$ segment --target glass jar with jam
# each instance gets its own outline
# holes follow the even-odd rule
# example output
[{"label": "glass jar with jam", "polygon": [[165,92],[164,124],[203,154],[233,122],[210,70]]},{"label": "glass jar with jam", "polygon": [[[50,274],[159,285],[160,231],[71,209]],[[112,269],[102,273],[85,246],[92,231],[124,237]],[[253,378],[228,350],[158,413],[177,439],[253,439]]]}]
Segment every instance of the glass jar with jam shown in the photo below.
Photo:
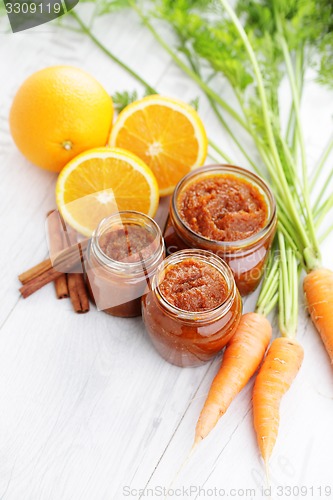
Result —
[{"label": "glass jar with jam", "polygon": [[201,168],[191,172],[180,181],[176,187],[172,198],[168,223],[164,235],[167,253],[171,253],[184,248],[197,248],[211,251],[219,256],[229,264],[234,275],[238,289],[243,296],[252,292],[259,284],[276,230],[277,221],[275,200],[269,187],[259,176],[243,168],[229,165],[214,165]]},{"label": "glass jar with jam", "polygon": [[87,250],[86,268],[90,293],[98,309],[115,316],[126,317],[132,317],[141,315],[141,298],[158,266],[163,260],[165,256],[165,249],[162,234],[159,227],[154,220],[142,213],[131,211],[124,211],[112,215],[102,220],[94,232]]},{"label": "glass jar with jam", "polygon": [[242,302],[232,272],[226,263],[217,256],[207,251],[186,249],[175,253],[166,258],[159,266],[153,279],[151,290],[142,298],[142,313],[144,322],[149,335],[156,349],[164,359],[173,364],[184,367],[201,365],[209,360],[221,351],[233,335],[239,323],[242,311]]}]

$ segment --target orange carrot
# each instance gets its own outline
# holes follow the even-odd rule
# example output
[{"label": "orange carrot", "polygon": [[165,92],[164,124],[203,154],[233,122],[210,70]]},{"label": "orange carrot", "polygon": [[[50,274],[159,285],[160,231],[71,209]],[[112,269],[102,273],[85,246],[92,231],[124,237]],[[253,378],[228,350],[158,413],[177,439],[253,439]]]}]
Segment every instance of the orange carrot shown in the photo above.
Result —
[{"label": "orange carrot", "polygon": [[235,397],[244,387],[256,371],[263,358],[271,337],[272,331],[270,323],[263,315],[251,312],[243,315],[236,331],[226,348],[220,369],[214,379],[199,418],[196,428],[194,446],[203,440],[214,427],[219,419],[227,410],[232,401]]},{"label": "orange carrot", "polygon": [[277,438],[279,422],[279,408],[282,397],[287,391],[298,372],[303,360],[303,348],[296,340],[285,337],[279,337],[272,342],[255,382],[253,394],[253,403],[254,425],[260,450],[266,466],[270,457]]},{"label": "orange carrot", "polygon": [[303,284],[304,290],[309,312],[312,320],[321,337],[322,340],[328,353],[332,364],[333,364],[333,272],[330,270],[322,268],[318,268],[311,271],[305,278]]}]

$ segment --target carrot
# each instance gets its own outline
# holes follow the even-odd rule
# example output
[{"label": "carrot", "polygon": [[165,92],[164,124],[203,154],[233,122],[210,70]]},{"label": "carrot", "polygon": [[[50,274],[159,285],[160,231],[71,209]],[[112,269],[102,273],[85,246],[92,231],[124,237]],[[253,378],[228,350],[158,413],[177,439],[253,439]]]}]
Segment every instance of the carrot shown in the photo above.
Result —
[{"label": "carrot", "polygon": [[256,378],[253,393],[253,404],[254,426],[260,451],[266,465],[270,457],[277,438],[279,423],[279,408],[282,397],[286,393],[299,370],[303,360],[303,347],[294,339],[283,337],[279,337],[273,341],[269,349],[263,364]]},{"label": "carrot", "polygon": [[304,279],[303,286],[309,312],[312,320],[321,337],[322,340],[328,353],[332,364],[333,364],[333,271],[323,268],[318,268],[311,271]]},{"label": "carrot", "polygon": [[299,269],[297,259],[282,233],[278,233],[279,253],[278,265],[279,287],[278,291],[279,305],[279,327],[281,336],[273,341],[269,349],[255,381],[253,393],[253,406],[254,426],[260,451],[265,463],[268,475],[268,462],[273,450],[277,437],[279,425],[279,409],[282,398],[289,388],[299,370],[303,360],[303,348],[295,339],[298,321],[298,289]]},{"label": "carrot", "polygon": [[268,320],[261,314],[252,312],[243,315],[236,331],[226,347],[221,366],[213,381],[199,418],[196,428],[194,446],[204,439],[214,427],[219,419],[227,410],[235,396],[241,391],[256,371],[263,358],[271,337],[272,329]]}]

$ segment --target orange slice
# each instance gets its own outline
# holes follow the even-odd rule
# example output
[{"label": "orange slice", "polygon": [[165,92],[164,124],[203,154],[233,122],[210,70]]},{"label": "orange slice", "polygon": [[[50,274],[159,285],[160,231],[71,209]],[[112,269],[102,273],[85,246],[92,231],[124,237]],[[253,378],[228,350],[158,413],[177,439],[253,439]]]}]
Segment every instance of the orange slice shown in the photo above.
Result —
[{"label": "orange slice", "polygon": [[207,154],[208,141],[204,127],[198,113],[189,105],[181,101],[157,95],[148,96],[129,105],[120,113],[113,127],[109,141],[109,145],[124,148],[136,154],[149,166],[156,176],[161,196],[170,194],[179,180],[191,170],[203,165]]},{"label": "orange slice", "polygon": [[117,211],[130,210],[140,211],[152,217],[155,215],[158,206],[159,198],[157,181],[151,170],[142,160],[131,153],[118,148],[109,148],[105,147],[89,150],[79,155],[69,162],[61,172],[58,178],[56,186],[56,200],[58,208],[64,218],[69,225],[85,236],[90,236],[101,220],[105,217]]}]

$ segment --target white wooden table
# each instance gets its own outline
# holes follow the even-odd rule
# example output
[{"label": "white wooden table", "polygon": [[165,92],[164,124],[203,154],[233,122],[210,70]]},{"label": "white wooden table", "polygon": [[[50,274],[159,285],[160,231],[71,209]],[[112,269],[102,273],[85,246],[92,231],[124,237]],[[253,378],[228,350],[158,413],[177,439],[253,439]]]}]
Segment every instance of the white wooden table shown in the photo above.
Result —
[{"label": "white wooden table", "polygon": [[[0,500],[119,500],[123,498],[163,498],[159,489],[168,486],[191,447],[195,424],[211,381],[219,365],[219,358],[201,368],[181,369],[164,362],[154,350],[146,336],[141,319],[116,319],[94,310],[83,316],[73,314],[69,300],[55,301],[53,286],[49,285],[25,301],[19,297],[17,274],[46,257],[47,253],[44,231],[45,213],[55,206],[54,195],[55,175],[39,169],[28,163],[15,148],[8,129],[8,114],[13,95],[24,78],[36,70],[49,65],[72,64],[91,72],[111,94],[117,90],[140,88],[137,83],[110,61],[86,39],[74,33],[61,32],[52,25],[47,25],[16,35],[0,33],[1,92],[0,96],[1,202],[0,378]],[[282,404],[280,432],[271,463],[271,482],[275,489],[274,498],[289,498],[287,490],[280,496],[276,486],[308,486],[308,492],[303,498],[325,498],[325,485],[333,486],[332,462],[333,452],[333,376],[327,355],[307,316],[302,302],[298,336],[305,349],[305,359],[301,371]],[[262,498],[261,488],[264,483],[264,473],[253,431],[251,403],[252,380],[180,474],[172,488],[180,488],[169,498],[196,498],[232,496],[239,498]],[[118,14],[98,21],[96,33],[122,59],[136,69],[163,93],[189,100],[199,95],[198,89],[185,78],[132,15]],[[309,162],[312,167],[331,132],[332,94],[317,88],[309,75],[306,83],[303,114]],[[219,130],[205,100],[200,98],[200,113],[210,135],[241,164],[246,165],[235,153],[227,139]],[[332,238],[323,245],[324,264],[333,269]],[[256,298],[246,299],[245,310],[251,310]]]}]

